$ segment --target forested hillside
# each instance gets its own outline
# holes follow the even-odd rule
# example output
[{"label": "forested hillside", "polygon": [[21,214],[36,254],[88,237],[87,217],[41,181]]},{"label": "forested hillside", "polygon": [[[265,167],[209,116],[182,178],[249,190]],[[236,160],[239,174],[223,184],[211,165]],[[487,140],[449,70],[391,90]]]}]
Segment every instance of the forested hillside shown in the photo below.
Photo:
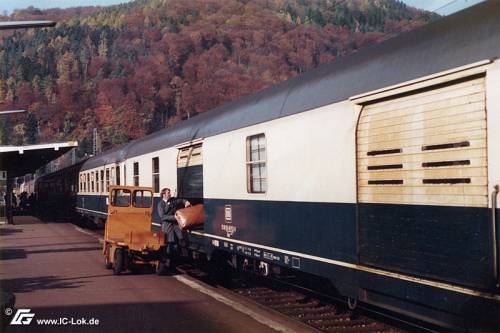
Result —
[{"label": "forested hillside", "polygon": [[106,148],[144,135],[289,78],[307,70],[432,20],[434,15],[411,8],[396,0],[191,0],[139,0],[128,4],[102,8],[80,8],[41,11],[32,7],[0,20],[51,19],[59,21],[55,28],[0,33],[0,110],[23,108],[29,110],[27,114],[2,118],[0,124],[0,144],[16,144],[75,139],[80,141],[83,149],[89,148],[93,128],[98,128]]}]

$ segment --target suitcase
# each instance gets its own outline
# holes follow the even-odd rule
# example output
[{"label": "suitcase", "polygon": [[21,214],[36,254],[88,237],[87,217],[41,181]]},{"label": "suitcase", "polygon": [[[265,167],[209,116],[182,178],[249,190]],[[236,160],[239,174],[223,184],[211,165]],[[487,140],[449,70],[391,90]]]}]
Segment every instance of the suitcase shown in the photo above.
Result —
[{"label": "suitcase", "polygon": [[179,226],[182,230],[186,230],[190,227],[197,225],[202,225],[205,219],[203,205],[200,204],[192,206],[186,208],[178,209],[175,214],[175,217],[177,221]]}]

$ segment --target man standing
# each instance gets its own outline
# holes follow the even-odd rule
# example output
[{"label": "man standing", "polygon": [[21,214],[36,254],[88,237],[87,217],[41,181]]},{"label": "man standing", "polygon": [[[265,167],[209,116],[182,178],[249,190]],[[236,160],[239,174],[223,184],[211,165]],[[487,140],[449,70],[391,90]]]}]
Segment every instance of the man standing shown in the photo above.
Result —
[{"label": "man standing", "polygon": [[172,197],[171,192],[169,188],[163,188],[160,193],[162,199],[159,203],[157,207],[157,211],[162,223],[162,230],[165,234],[167,243],[167,255],[171,256],[176,245],[176,235],[178,240],[181,247],[185,246],[183,234],[178,225],[175,217],[175,213],[178,206],[182,204],[185,208],[191,206],[190,202],[184,199]]}]

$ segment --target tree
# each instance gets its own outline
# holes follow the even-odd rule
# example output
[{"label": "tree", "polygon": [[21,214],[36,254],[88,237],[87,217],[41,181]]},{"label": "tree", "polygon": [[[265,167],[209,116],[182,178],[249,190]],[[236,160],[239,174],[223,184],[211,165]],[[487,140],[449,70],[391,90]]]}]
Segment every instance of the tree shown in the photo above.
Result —
[{"label": "tree", "polygon": [[7,145],[11,144],[12,130],[12,125],[11,120],[8,119],[0,121],[0,145]]},{"label": "tree", "polygon": [[[395,33],[413,28],[431,19],[432,15],[408,8],[396,0],[377,0],[378,7],[368,0],[349,1],[285,0],[192,0],[186,1],[143,0],[112,8],[87,8],[39,11],[34,9],[16,12],[15,19],[44,19],[48,17],[59,22],[56,28],[3,33],[0,42],[0,103],[2,108],[21,107],[30,110],[26,124],[13,130],[13,125],[1,122],[0,134],[6,142],[53,139],[90,138],[92,129],[98,127],[109,145],[115,145],[209,110],[223,103],[235,100],[324,63],[346,55],[355,49],[375,43]],[[33,131],[37,122],[38,132]]]},{"label": "tree", "polygon": [[25,125],[24,134],[24,142],[27,144],[35,144],[36,142],[38,131],[38,121],[35,114],[29,111]]},{"label": "tree", "polygon": [[107,58],[109,49],[108,46],[108,39],[105,32],[104,31],[102,33],[101,32],[100,41],[98,49],[98,55],[102,58]]}]

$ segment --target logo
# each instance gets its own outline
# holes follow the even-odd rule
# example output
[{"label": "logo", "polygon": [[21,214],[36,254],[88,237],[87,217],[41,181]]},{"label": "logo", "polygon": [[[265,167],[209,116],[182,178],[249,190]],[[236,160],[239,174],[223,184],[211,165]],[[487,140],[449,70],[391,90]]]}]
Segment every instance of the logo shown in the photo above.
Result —
[{"label": "logo", "polygon": [[31,309],[18,309],[16,313],[10,324],[13,325],[29,325],[35,315],[34,313],[31,313]]},{"label": "logo", "polygon": [[228,223],[226,224],[221,224],[221,228],[225,233],[226,231],[226,235],[228,238],[232,237],[237,230],[237,227],[232,225],[228,225],[232,223],[232,209],[231,205],[226,205],[224,211],[225,223]]},{"label": "logo", "polygon": [[226,205],[225,208],[225,222],[228,223],[232,223],[232,209],[231,205]]},{"label": "logo", "polygon": [[234,235],[234,234],[237,230],[238,229],[234,226],[230,225],[222,224],[221,227],[222,230],[226,232],[226,236],[229,238]]}]

